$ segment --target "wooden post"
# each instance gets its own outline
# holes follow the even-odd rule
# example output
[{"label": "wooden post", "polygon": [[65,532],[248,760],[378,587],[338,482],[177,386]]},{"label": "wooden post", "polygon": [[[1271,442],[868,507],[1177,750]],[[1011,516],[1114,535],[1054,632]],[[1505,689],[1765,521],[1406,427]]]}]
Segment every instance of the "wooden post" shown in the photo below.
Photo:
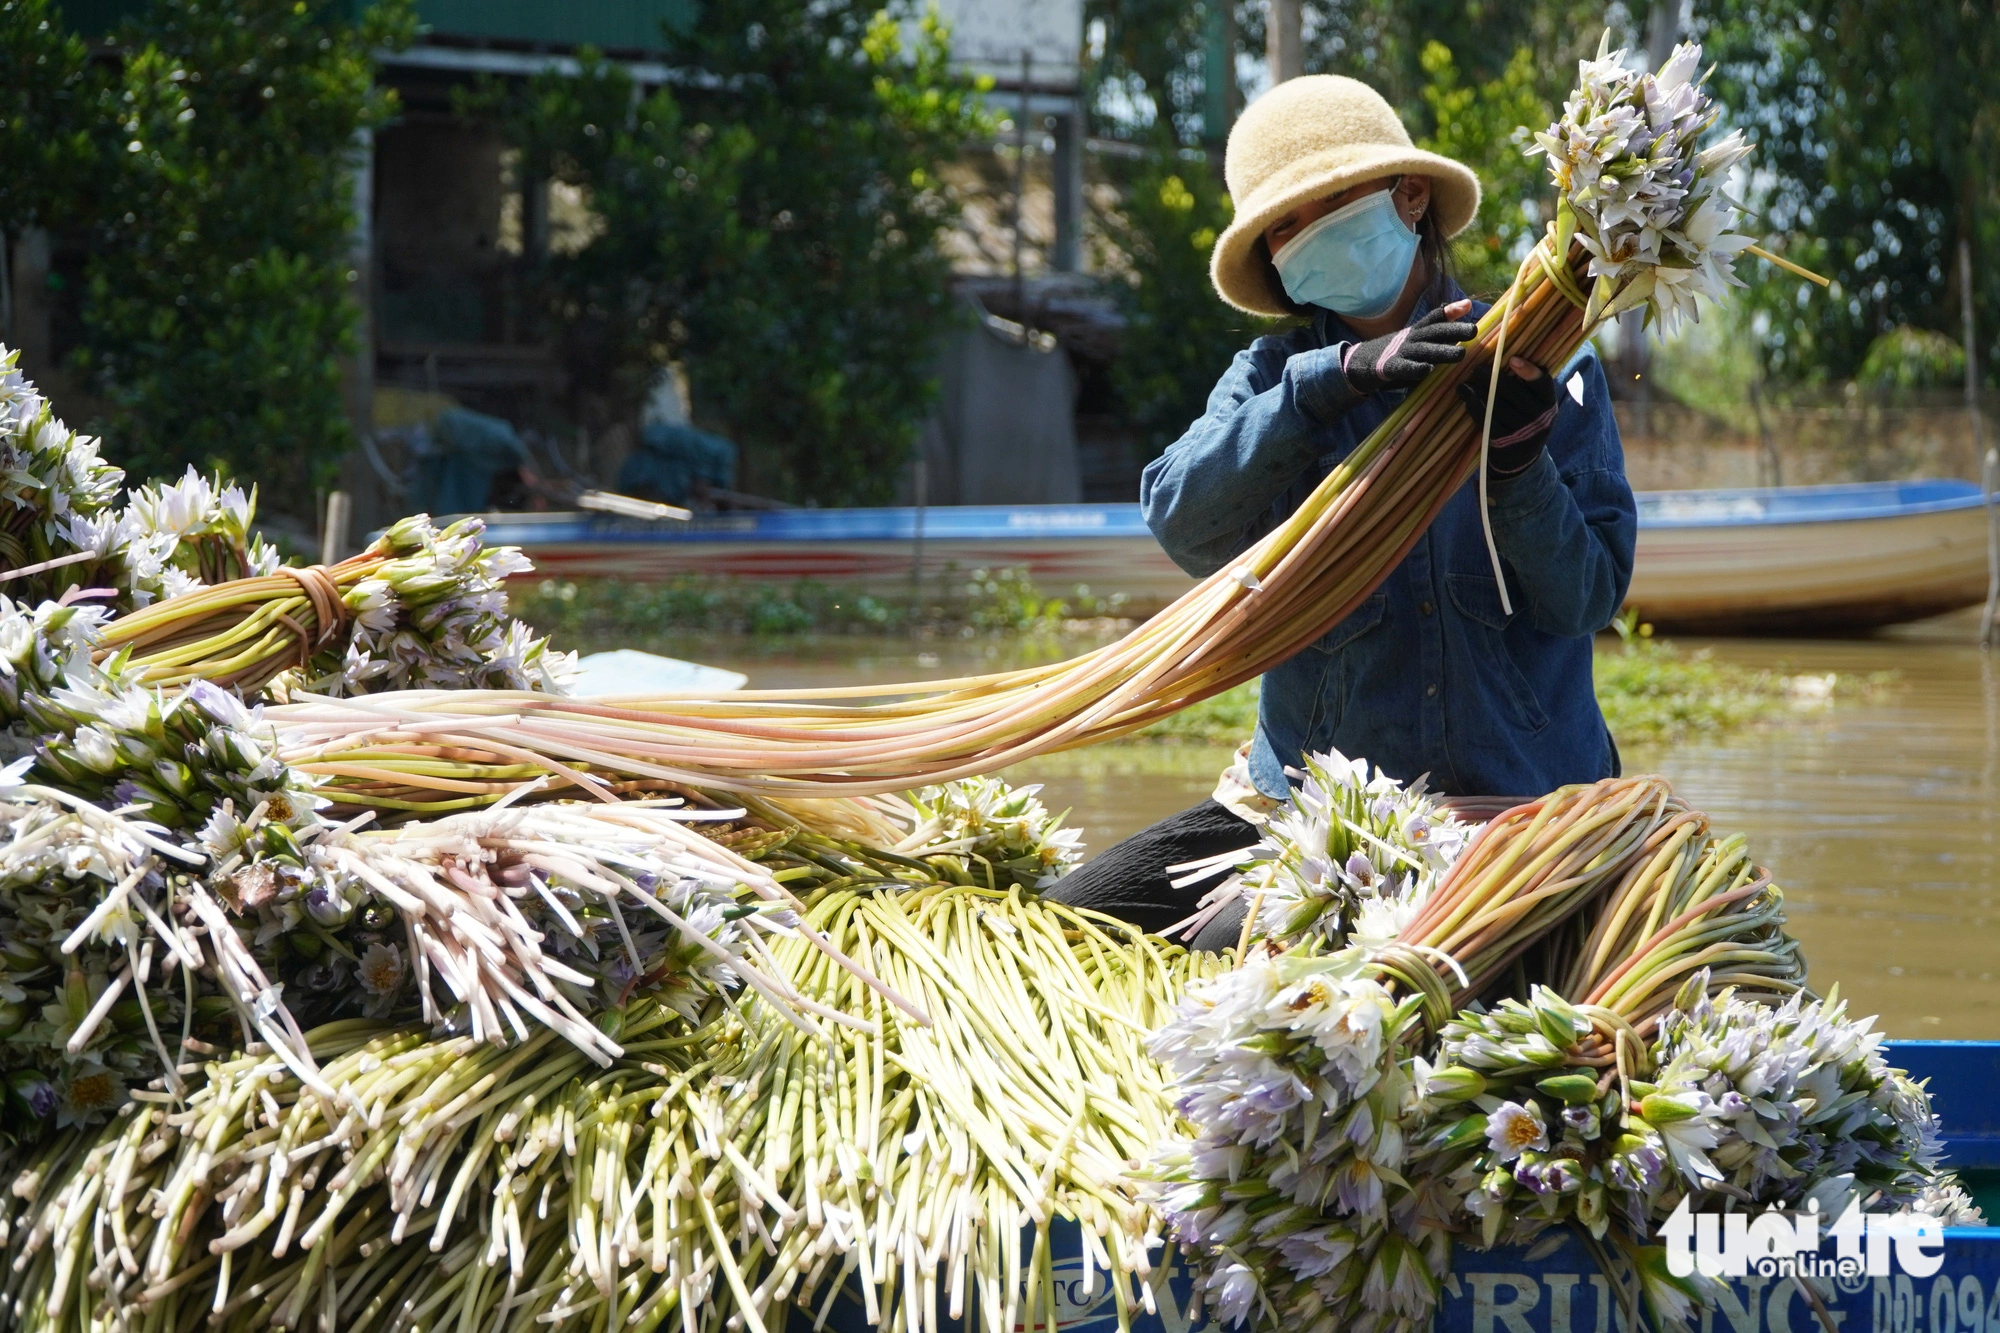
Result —
[{"label": "wooden post", "polygon": [[1083,171],[1085,120],[1080,97],[1075,107],[1057,119],[1052,167],[1055,232],[1050,267],[1057,272],[1076,272],[1082,268]]},{"label": "wooden post", "polygon": [[1996,507],[1996,481],[2000,481],[2000,451],[1983,445],[1983,429],[1978,392],[1978,355],[1974,299],[1975,287],[1970,244],[1962,229],[1959,244],[1965,373],[1965,395],[1975,455],[1980,456],[1988,517],[1989,584],[1981,631],[1982,646],[1993,646],[1996,636],[1996,617],[2000,617],[2000,507]]},{"label": "wooden post", "polygon": [[1266,54],[1270,80],[1275,85],[1304,74],[1303,30],[1301,0],[1268,0],[1266,23]]},{"label": "wooden post", "polygon": [[351,498],[344,490],[333,490],[327,497],[319,563],[330,566],[338,562],[346,545],[351,512]]},{"label": "wooden post", "polygon": [[1016,120],[1017,157],[1012,210],[1012,279],[1015,304],[1014,317],[1022,327],[1024,339],[1030,322],[1027,316],[1024,290],[1023,261],[1024,198],[1027,182],[1028,126],[1031,106],[1032,51],[1024,47],[1021,58],[1020,102]]},{"label": "wooden post", "polygon": [[1762,399],[1762,369],[1751,382],[1749,392],[1758,427],[1763,458],[1763,467],[1769,473],[1763,484],[1774,487],[1782,487],[1782,462],[1767,420]]}]

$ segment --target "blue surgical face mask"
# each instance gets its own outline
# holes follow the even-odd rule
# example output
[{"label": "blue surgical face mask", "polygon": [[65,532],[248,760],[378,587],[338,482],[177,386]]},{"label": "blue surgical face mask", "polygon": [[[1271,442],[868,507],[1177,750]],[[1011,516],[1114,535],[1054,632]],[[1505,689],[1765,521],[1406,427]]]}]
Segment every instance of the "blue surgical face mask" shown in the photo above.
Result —
[{"label": "blue surgical face mask", "polygon": [[1404,222],[1395,205],[1393,190],[1379,190],[1316,219],[1280,249],[1273,259],[1286,293],[1298,304],[1322,306],[1344,316],[1376,318],[1390,311],[1405,287],[1420,241],[1416,232]]}]

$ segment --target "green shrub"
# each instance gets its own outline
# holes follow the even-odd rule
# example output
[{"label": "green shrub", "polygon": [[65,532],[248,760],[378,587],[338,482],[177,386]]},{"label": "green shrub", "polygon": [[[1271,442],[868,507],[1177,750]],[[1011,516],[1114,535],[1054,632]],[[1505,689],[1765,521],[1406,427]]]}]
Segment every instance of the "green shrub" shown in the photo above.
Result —
[{"label": "green shrub", "polygon": [[1879,336],[1869,347],[1855,376],[1858,384],[1884,390],[1951,388],[1963,383],[1966,356],[1960,343],[1944,333],[1901,325]]},{"label": "green shrub", "polygon": [[1107,164],[1120,186],[1120,206],[1102,219],[1106,237],[1115,250],[1104,258],[1117,275],[1112,287],[1125,321],[1112,378],[1127,419],[1140,430],[1144,457],[1160,455],[1204,412],[1208,395],[1235,355],[1258,335],[1281,324],[1247,315],[1221,302],[1209,278],[1209,257],[1217,237],[1233,216],[1230,199],[1213,169],[1196,155],[1184,154],[1169,140],[1155,139],[1142,159],[1128,163],[1113,159]]},{"label": "green shrub", "polygon": [[581,76],[542,75],[516,91],[487,88],[476,105],[498,111],[528,170],[580,188],[602,225],[579,251],[549,256],[537,278],[544,322],[581,387],[632,413],[661,366],[684,362],[699,414],[744,446],[750,484],[761,491],[821,505],[887,503],[934,391],[932,350],[952,320],[948,262],[937,242],[957,213],[936,169],[984,126],[973,86],[948,70],[941,29],[927,24],[913,50],[901,45],[897,24],[871,0],[712,0],[676,44],[675,60],[716,76],[717,90],[661,89],[641,98],[622,68],[588,58]]},{"label": "green shrub", "polygon": [[177,474],[189,464],[259,481],[266,508],[304,514],[352,441],[342,402],[341,357],[351,351],[357,314],[351,238],[356,135],[391,114],[394,97],[375,85],[371,51],[407,41],[415,29],[411,0],[382,0],[352,24],[292,0],[156,0],[116,35],[125,57],[105,72],[93,124],[99,176],[82,304],[82,345],[75,358],[111,412],[103,427],[107,455],[138,476]]}]

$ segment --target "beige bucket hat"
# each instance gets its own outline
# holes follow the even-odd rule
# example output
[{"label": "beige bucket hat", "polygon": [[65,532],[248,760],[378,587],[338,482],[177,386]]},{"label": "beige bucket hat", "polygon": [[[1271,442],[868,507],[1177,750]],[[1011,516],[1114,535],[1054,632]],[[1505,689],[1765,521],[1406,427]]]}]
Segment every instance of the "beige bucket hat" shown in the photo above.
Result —
[{"label": "beige bucket hat", "polygon": [[1359,80],[1333,75],[1313,75],[1289,79],[1251,103],[1231,130],[1226,147],[1225,180],[1235,206],[1234,219],[1216,243],[1211,260],[1211,279],[1226,302],[1249,313],[1278,316],[1294,313],[1272,263],[1256,243],[1267,227],[1300,205],[1382,177],[1408,173],[1429,176],[1436,219],[1447,237],[1463,229],[1476,216],[1481,190],[1475,172],[1457,161],[1415,148],[1400,118],[1380,94]]}]

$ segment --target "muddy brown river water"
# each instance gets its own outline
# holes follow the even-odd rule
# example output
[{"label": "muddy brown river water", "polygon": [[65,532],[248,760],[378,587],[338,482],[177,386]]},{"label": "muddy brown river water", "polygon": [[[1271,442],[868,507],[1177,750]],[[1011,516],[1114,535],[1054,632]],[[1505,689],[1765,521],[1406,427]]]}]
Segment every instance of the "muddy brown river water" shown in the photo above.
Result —
[{"label": "muddy brown river water", "polygon": [[[1721,738],[1666,747],[1624,747],[1627,772],[1659,771],[1723,830],[1741,830],[1786,890],[1793,931],[1804,943],[1817,989],[1837,982],[1859,1013],[1878,1013],[1892,1036],[2000,1039],[2000,654],[1977,649],[1975,617],[1953,617],[1855,641],[1715,641],[1718,657],[1788,672],[1899,673],[1896,686]],[[705,637],[633,645],[746,672],[755,686],[774,687],[923,679],[1005,667],[1061,655],[1059,648],[990,640],[808,639],[755,643]],[[1042,782],[1051,805],[1071,808],[1092,850],[1206,796],[1228,752],[1207,747],[1125,745],[1049,757],[1021,765],[1009,778]]]}]

